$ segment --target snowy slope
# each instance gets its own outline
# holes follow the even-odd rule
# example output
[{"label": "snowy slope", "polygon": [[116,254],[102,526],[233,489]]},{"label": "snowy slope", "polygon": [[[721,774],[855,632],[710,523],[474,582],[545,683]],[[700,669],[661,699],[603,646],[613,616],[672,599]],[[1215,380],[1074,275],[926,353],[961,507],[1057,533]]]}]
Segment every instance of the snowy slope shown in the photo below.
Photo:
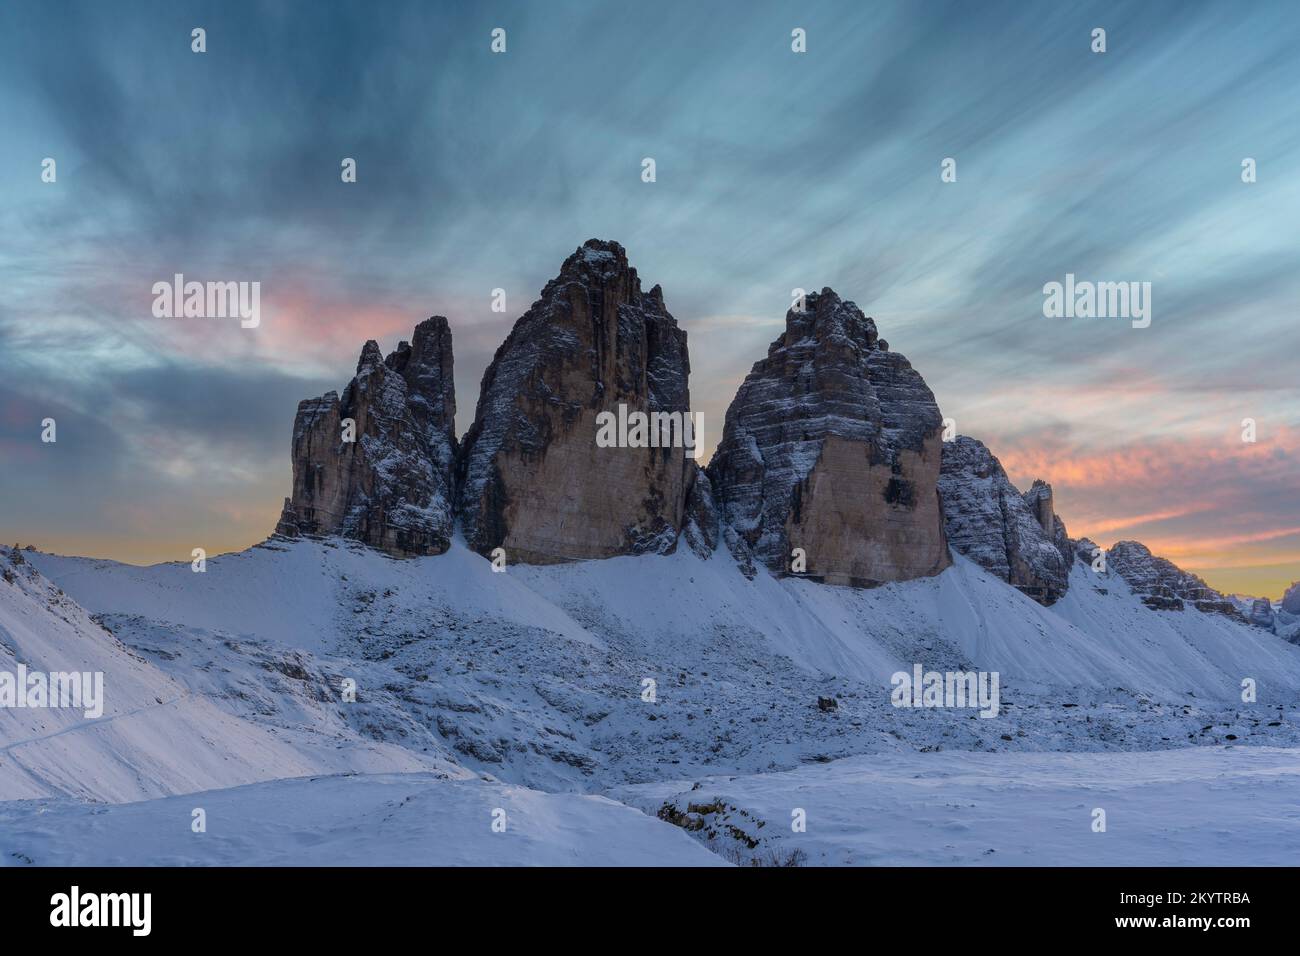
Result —
[{"label": "snowy slope", "polygon": [[[94,806],[67,799],[0,802],[0,865],[717,865],[724,862],[814,865],[1291,865],[1300,851],[1300,821],[1293,798],[1300,783],[1300,750],[1268,748],[1191,748],[1150,754],[959,753],[874,755],[778,773],[672,781],[617,788],[606,796],[551,794],[478,780],[444,781],[426,774],[378,774],[285,780],[117,806]],[[191,832],[192,810],[205,810],[207,832]],[[506,832],[491,830],[492,812],[505,810]],[[791,826],[796,808],[806,815],[806,832],[796,833]],[[1096,808],[1106,812],[1106,832],[1092,831]]]},{"label": "snowy slope", "polygon": [[[134,651],[190,691],[279,734],[358,736],[537,789],[583,791],[624,783],[721,772],[754,773],[868,753],[916,750],[1142,750],[1237,741],[1278,746],[1300,746],[1300,649],[1215,614],[1152,612],[1113,579],[1103,594],[1080,566],[1068,598],[1046,609],[963,558],[937,577],[861,591],[766,575],[747,580],[722,549],[704,561],[690,551],[494,572],[458,541],[446,555],[399,562],[360,546],[279,541],[240,554],[215,557],[201,575],[184,565],[132,568],[107,562],[32,554],[29,559],[85,603]],[[959,710],[900,710],[890,706],[890,675],[916,664],[939,670],[998,670],[1003,708],[993,721]],[[1246,705],[1238,692],[1244,675],[1259,680],[1259,699]],[[357,681],[358,702],[341,705],[338,687],[345,676]],[[647,679],[656,682],[653,702],[642,697]],[[817,705],[825,696],[838,702],[829,712]]]},{"label": "snowy slope", "polygon": [[1052,610],[1090,638],[1094,646],[1120,659],[1129,677],[1126,686],[1134,686],[1132,675],[1141,675],[1144,688],[1153,688],[1152,693],[1189,691],[1200,697],[1227,699],[1240,694],[1242,678],[1255,679],[1260,700],[1294,700],[1297,691],[1295,646],[1260,628],[1242,624],[1221,614],[1201,612],[1191,607],[1180,611],[1156,611],[1146,608],[1118,574],[1098,575],[1078,562],[1072,571],[1070,591]]},{"label": "snowy slope", "polygon": [[[865,591],[740,573],[728,553],[628,557],[498,572],[458,541],[446,555],[403,561],[338,541],[277,542],[211,560],[201,575],[183,564],[143,568],[29,552],[0,587],[0,669],[101,669],[106,678],[107,712],[98,722],[57,710],[0,710],[0,802],[0,826],[26,837],[18,860],[60,861],[68,834],[88,832],[84,862],[307,862],[345,853],[354,862],[628,862],[700,849],[680,830],[589,796],[611,792],[652,814],[696,780],[736,777],[735,805],[785,826],[791,790],[825,795],[816,818],[837,822],[799,849],[821,862],[908,862],[881,842],[907,818],[939,849],[924,859],[958,862],[1002,827],[1046,813],[1019,841],[982,848],[1039,847],[1095,863],[1102,844],[1075,844],[1073,811],[1112,781],[1145,831],[1159,830],[1159,801],[1221,800],[1232,813],[1246,784],[1286,782],[1294,751],[1270,764],[1233,764],[1245,754],[1300,747],[1300,648],[1214,613],[1151,611],[1117,577],[1101,578],[1079,564],[1066,597],[1046,609],[962,557],[939,576]],[[936,670],[996,670],[1001,674],[1002,710],[990,721],[960,709],[910,710],[890,706],[890,674],[916,664]],[[433,819],[409,847],[383,827],[393,809],[420,802],[475,820],[485,802],[509,800],[541,830],[517,845]],[[239,836],[211,824],[208,844],[189,832],[189,803],[241,818]],[[1116,862],[1169,860],[1188,836],[1161,846],[1154,836]],[[1278,842],[1271,788],[1248,838]],[[67,798],[130,804],[97,816]],[[1258,680],[1259,701],[1240,701],[1242,677]],[[925,799],[906,781],[932,778],[942,785]],[[765,860],[780,862],[794,847],[760,844]],[[870,810],[886,823],[863,832],[857,816]],[[1182,787],[1155,772],[1164,766],[1189,777]],[[140,831],[138,850],[113,835]],[[358,688],[354,703],[340,693],[348,679]],[[1207,780],[1223,767],[1222,796]]]},{"label": "snowy slope", "polygon": [[223,708],[218,701],[167,675],[90,619],[83,609],[25,564],[13,564],[7,555],[0,555],[0,565],[10,572],[0,582],[0,670],[14,673],[20,661],[31,671],[86,671],[103,673],[104,705],[102,717],[88,719],[83,711],[60,708],[0,708],[0,801],[57,793],[114,802],[276,778],[345,769],[400,770],[454,769],[454,765],[355,734],[323,712],[314,726],[298,730],[255,723],[238,715],[239,707]]},{"label": "snowy slope", "polygon": [[1221,616],[1191,611],[1161,613],[1142,606],[1116,574],[1100,579],[1076,563],[1070,590],[1058,606],[1045,609],[961,556],[939,576],[864,591],[760,575],[745,580],[723,549],[705,562],[685,548],[675,555],[626,557],[545,567],[513,567],[501,575],[457,541],[446,555],[399,562],[363,548],[295,541],[209,559],[207,573],[195,574],[184,563],[138,568],[108,562],[34,554],[31,561],[86,607],[97,613],[128,613],[162,621],[252,635],[307,650],[351,653],[358,595],[392,590],[407,616],[453,614],[462,621],[486,620],[539,630],[599,649],[613,639],[640,651],[696,653],[716,645],[720,635],[744,633],[760,636],[771,653],[787,657],[799,668],[884,685],[892,673],[919,661],[929,667],[926,648],[1033,686],[1126,687],[1149,696],[1175,697],[1191,691],[1202,697],[1236,701],[1243,676],[1253,676],[1289,700],[1300,694],[1300,649]]},{"label": "snowy slope", "polygon": [[275,542],[207,559],[205,572],[195,573],[186,562],[140,567],[103,560],[63,557],[33,553],[28,556],[43,573],[94,613],[137,613],[155,620],[279,640],[282,644],[313,651],[338,649],[341,602],[348,594],[388,590],[409,595],[408,610],[416,614],[424,606],[464,604],[468,611],[519,624],[542,627],[584,643],[595,639],[553,608],[547,599],[516,583],[512,575],[492,573],[489,563],[459,544],[442,557],[400,561],[353,542],[335,539],[323,543],[307,541]]}]

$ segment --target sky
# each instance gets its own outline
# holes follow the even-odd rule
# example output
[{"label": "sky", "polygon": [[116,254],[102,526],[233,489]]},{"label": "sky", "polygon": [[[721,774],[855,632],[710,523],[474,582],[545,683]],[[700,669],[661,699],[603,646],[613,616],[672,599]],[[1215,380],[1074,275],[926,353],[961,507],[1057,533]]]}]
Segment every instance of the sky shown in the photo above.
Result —
[{"label": "sky", "polygon": [[[692,402],[715,442],[737,385],[782,329],[792,289],[831,287],[874,317],[882,335],[920,371],[959,432],[983,439],[1019,486],[1049,479],[1069,532],[1104,544],[1135,538],[1225,590],[1275,597],[1300,575],[1300,11],[1296,3],[693,3],[116,3],[3,0],[0,20],[0,536],[50,550],[144,563],[247,547],[270,533],[290,484],[289,444],[296,401],[345,386],[366,338],[389,350],[427,315],[447,315],[454,335],[459,433],[469,427],[482,373],[496,348],[568,254],[591,236],[618,240],[690,337]],[[153,286],[178,272],[193,280],[261,282],[261,323],[153,316]],[[1044,316],[1044,284],[1079,280],[1151,282],[1151,323]],[[357,182],[341,182],[342,158],[357,160]],[[42,419],[55,418],[57,442],[41,442]],[[191,51],[193,28],[206,30],[206,53]],[[793,29],[806,30],[806,53],[791,51]],[[506,52],[491,52],[493,29],[506,30]],[[506,290],[506,313],[491,311],[494,288]],[[656,182],[642,182],[643,158],[655,159]],[[43,159],[56,159],[56,181],[42,182]],[[956,181],[941,181],[943,159],[956,160]],[[1255,159],[1256,182],[1241,181],[1244,158]],[[1106,29],[1106,52],[1091,50],[1096,27]],[[1255,442],[1242,441],[1244,418],[1255,420]]]}]

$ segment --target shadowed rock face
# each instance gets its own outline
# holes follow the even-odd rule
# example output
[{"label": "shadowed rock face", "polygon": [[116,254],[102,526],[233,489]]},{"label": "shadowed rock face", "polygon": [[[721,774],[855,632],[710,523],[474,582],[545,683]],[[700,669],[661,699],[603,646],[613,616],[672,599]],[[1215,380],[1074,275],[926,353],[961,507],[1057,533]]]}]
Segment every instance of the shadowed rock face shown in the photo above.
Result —
[{"label": "shadowed rock face", "polygon": [[980,442],[962,435],[943,446],[942,471],[938,482],[948,539],[953,548],[1046,606],[1054,603],[1065,593],[1074,552],[1062,522],[1055,514],[1051,486],[1039,480],[1023,496],[1011,483],[997,458]]},{"label": "shadowed rock face", "polygon": [[941,417],[932,393],[908,362],[879,339],[874,322],[829,289],[805,297],[805,310],[787,312],[785,333],[770,346],[767,358],[756,363],[728,409],[723,436],[708,471],[724,527],[723,537],[743,564],[755,558],[776,573],[789,572],[793,548],[806,552],[807,576],[831,583],[865,586],[935,574],[950,563],[936,491],[940,462]]},{"label": "shadowed rock face", "polygon": [[1120,575],[1147,606],[1157,610],[1182,610],[1189,605],[1206,612],[1217,612],[1244,622],[1246,618],[1233,602],[1197,576],[1178,567],[1166,559],[1154,556],[1146,546],[1134,541],[1116,542],[1107,552],[1106,563],[1109,571]]},{"label": "shadowed rock face", "polygon": [[1271,630],[1273,626],[1275,618],[1271,602],[1266,598],[1255,598],[1250,601],[1250,606],[1247,615],[1249,621],[1256,626],[1266,629]]},{"label": "shadowed rock face", "polygon": [[694,552],[704,558],[709,557],[717,547],[720,532],[719,518],[710,480],[703,469],[695,467],[690,472],[691,484],[687,494],[685,522],[681,537]]},{"label": "shadowed rock face", "polygon": [[1296,615],[1300,615],[1300,582],[1295,582],[1285,592],[1281,602],[1281,609],[1290,614]]},{"label": "shadowed rock face", "polygon": [[[355,375],[340,397],[334,392],[299,403],[292,439],[293,490],[275,531],[285,536],[334,534],[358,540],[397,556],[443,553],[448,548],[452,531],[451,485],[456,443],[454,433],[455,406],[451,336],[447,320],[439,315],[417,325],[410,344],[403,342],[385,359],[374,340],[364,345]],[[355,442],[343,441],[343,421],[355,421]]]},{"label": "shadowed rock face", "polygon": [[482,554],[503,546],[510,561],[537,563],[673,550],[685,521],[686,498],[698,469],[681,448],[597,447],[598,414],[626,404],[628,412],[689,412],[687,337],[666,309],[659,286],[645,293],[620,244],[591,239],[571,255],[501,346],[484,375],[474,423],[465,438],[460,464],[459,513],[467,542]]}]

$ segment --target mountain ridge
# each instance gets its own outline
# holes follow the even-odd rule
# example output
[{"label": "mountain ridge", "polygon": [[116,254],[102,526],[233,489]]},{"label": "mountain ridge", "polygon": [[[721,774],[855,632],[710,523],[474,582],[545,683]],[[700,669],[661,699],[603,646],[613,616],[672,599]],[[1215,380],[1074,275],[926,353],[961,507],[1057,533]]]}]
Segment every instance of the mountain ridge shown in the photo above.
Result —
[{"label": "mountain ridge", "polygon": [[[1084,543],[1070,539],[1046,481],[1020,492],[982,441],[940,434],[941,412],[922,376],[879,335],[875,321],[829,288],[806,295],[786,313],[786,329],[755,364],[727,409],[723,437],[707,468],[701,468],[680,448],[600,448],[595,444],[595,416],[621,406],[646,411],[690,415],[688,337],[668,311],[659,284],[646,291],[620,243],[592,238],[572,252],[502,342],[482,378],[474,422],[456,441],[451,325],[440,315],[425,321],[386,358],[368,341],[342,399],[334,392],[300,403],[292,434],[293,489],[273,534],[282,537],[342,535],[400,557],[443,553],[458,530],[476,552],[512,563],[534,564],[675,551],[682,543],[704,557],[724,543],[747,576],[758,561],[772,572],[862,588],[939,573],[960,552],[1046,606],[1058,601],[1070,585],[1072,557]],[[1195,606],[1271,628],[1273,615],[1239,609],[1233,601],[1135,543],[1118,542],[1117,568],[1154,609],[1175,608],[1196,588]],[[344,418],[354,420],[359,436],[350,444],[339,435]]]}]

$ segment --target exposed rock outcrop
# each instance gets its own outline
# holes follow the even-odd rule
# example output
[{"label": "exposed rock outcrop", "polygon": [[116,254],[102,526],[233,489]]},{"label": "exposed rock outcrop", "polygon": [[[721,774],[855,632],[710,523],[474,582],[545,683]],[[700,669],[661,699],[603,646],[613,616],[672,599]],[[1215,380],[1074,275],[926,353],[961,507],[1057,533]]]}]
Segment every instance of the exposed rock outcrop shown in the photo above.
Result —
[{"label": "exposed rock outcrop", "polygon": [[778,574],[790,571],[793,548],[804,550],[807,576],[831,583],[865,586],[935,574],[950,563],[936,489],[940,463],[940,414],[931,391],[902,355],[888,351],[873,322],[854,305],[826,289],[806,296],[804,311],[788,311],[785,331],[753,367],[728,409],[722,440],[707,470],[724,525],[724,537],[744,567],[753,557]]},{"label": "exposed rock outcrop", "polygon": [[1272,631],[1274,623],[1274,614],[1271,602],[1266,598],[1252,598],[1246,616],[1253,625]]},{"label": "exposed rock outcrop", "polygon": [[943,444],[942,465],[938,485],[949,545],[1042,604],[1051,605],[1066,592],[1074,551],[1061,520],[1055,515],[1051,486],[1039,480],[1023,495],[1013,486],[997,458],[980,441],[961,435],[954,440]]},{"label": "exposed rock outcrop", "polygon": [[1134,541],[1120,541],[1107,550],[1107,567],[1109,571],[1119,574],[1148,607],[1158,610],[1182,610],[1189,605],[1202,611],[1220,613],[1245,623],[1246,618],[1233,602],[1197,576],[1178,567],[1166,559],[1154,556],[1146,546]]},{"label": "exposed rock outcrop", "polygon": [[[456,445],[454,430],[455,404],[451,335],[446,318],[436,316],[417,325],[410,343],[403,342],[384,359],[376,342],[365,342],[354,377],[340,397],[334,392],[299,403],[292,438],[293,487],[275,531],[286,536],[335,534],[361,541],[397,556],[436,554],[448,549],[452,531],[452,468]],[[344,421],[354,421],[353,441],[345,441]]]},{"label": "exposed rock outcrop", "polygon": [[[658,285],[645,293],[620,244],[592,239],[577,250],[514,327],[484,374],[474,423],[466,435],[458,469],[461,483],[458,510],[467,542],[482,554],[503,546],[510,561],[537,563],[673,550],[686,519],[687,497],[698,469],[679,443],[674,447],[599,447],[596,440],[600,412],[675,413],[689,413],[687,336],[667,310]],[[703,528],[697,544],[708,543]],[[702,487],[699,508],[707,508]]]},{"label": "exposed rock outcrop", "polygon": [[1051,485],[1042,479],[1035,479],[1031,487],[1023,496],[1043,531],[1056,547],[1061,555],[1067,575],[1074,558],[1074,543],[1070,540],[1065,524],[1055,510],[1054,497]]},{"label": "exposed rock outcrop", "polygon": [[716,549],[719,537],[719,517],[709,477],[703,469],[696,467],[691,472],[691,485],[687,493],[685,525],[682,532],[682,538],[695,553],[706,558]]},{"label": "exposed rock outcrop", "polygon": [[1104,555],[1104,550],[1090,539],[1083,537],[1072,542],[1075,558],[1079,561],[1091,568],[1098,557]]},{"label": "exposed rock outcrop", "polygon": [[1281,609],[1289,614],[1300,616],[1300,582],[1295,582],[1286,590],[1281,602]]}]

